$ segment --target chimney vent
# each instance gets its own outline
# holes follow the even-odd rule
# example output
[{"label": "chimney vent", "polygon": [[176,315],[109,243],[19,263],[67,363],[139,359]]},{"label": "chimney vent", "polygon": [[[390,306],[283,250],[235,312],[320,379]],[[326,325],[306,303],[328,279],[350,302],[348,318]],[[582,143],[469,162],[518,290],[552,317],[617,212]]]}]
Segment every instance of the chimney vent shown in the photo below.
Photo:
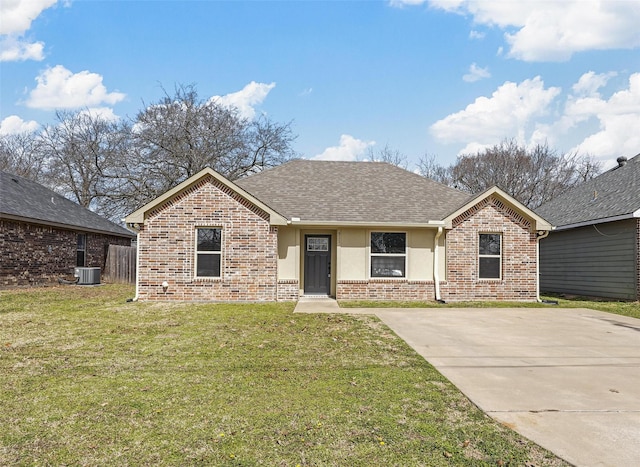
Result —
[{"label": "chimney vent", "polygon": [[627,159],[625,156],[621,156],[617,158],[618,167],[622,167],[627,164]]}]

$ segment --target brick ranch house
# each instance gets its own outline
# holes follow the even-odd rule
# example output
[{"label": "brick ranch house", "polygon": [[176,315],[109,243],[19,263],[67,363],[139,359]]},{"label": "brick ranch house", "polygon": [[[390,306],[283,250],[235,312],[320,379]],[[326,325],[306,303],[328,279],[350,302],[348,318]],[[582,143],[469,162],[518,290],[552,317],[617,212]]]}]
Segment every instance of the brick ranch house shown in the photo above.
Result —
[{"label": "brick ranch house", "polygon": [[109,244],[130,245],[135,236],[130,231],[107,220],[35,182],[0,170],[0,287],[38,285],[55,282],[60,278],[71,278],[76,266],[103,268]]},{"label": "brick ranch house", "polygon": [[234,182],[207,168],[128,216],[124,221],[138,232],[138,271],[136,299],[153,300],[291,301],[307,295],[324,295],[339,299],[442,300],[504,300],[535,301],[538,297],[538,239],[552,229],[550,224],[497,187],[472,196],[394,166],[376,162],[336,162],[296,160]]}]

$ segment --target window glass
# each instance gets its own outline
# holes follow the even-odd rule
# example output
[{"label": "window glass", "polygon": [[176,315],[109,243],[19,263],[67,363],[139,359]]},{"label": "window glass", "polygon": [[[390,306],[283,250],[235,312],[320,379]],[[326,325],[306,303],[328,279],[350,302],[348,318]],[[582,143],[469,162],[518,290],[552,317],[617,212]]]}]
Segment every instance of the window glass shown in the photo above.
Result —
[{"label": "window glass", "polygon": [[406,233],[388,232],[371,232],[371,255],[370,259],[371,267],[371,277],[406,277]]},{"label": "window glass", "polygon": [[500,244],[501,234],[480,234],[479,251],[479,255],[500,255]]},{"label": "window glass", "polygon": [[405,256],[398,257],[372,256],[371,259],[371,277],[405,277]]},{"label": "window glass", "polygon": [[76,267],[84,267],[86,262],[86,234],[77,234],[77,244]]},{"label": "window glass", "polygon": [[220,254],[199,254],[197,264],[197,276],[202,277],[220,277]]},{"label": "window glass", "polygon": [[221,251],[221,229],[199,228],[198,231],[198,251]]},{"label": "window glass", "polygon": [[404,254],[406,250],[406,233],[397,233],[371,232],[371,253],[389,253]]},{"label": "window glass", "polygon": [[222,245],[221,236],[221,229],[215,228],[197,228],[196,259],[196,277],[221,277],[221,249]]}]

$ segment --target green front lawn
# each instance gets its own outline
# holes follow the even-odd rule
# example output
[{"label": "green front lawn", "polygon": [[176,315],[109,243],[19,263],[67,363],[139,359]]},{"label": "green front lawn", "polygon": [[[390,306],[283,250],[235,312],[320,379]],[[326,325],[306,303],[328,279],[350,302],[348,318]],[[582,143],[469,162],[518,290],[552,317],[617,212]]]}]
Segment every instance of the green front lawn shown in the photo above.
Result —
[{"label": "green front lawn", "polygon": [[112,285],[92,288],[77,287],[0,291],[0,465],[218,465],[241,466],[502,465],[565,465],[562,461],[483,414],[443,377],[373,316],[292,315],[293,304],[203,304],[125,303],[133,288]]}]

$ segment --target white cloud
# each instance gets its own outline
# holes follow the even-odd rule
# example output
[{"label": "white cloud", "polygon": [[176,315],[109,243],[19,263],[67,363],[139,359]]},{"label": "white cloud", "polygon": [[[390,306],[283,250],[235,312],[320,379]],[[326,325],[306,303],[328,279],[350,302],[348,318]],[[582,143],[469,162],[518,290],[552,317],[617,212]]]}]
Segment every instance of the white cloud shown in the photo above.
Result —
[{"label": "white cloud", "polygon": [[4,35],[13,34],[21,34],[30,29],[32,21],[39,16],[41,12],[57,3],[57,0],[3,0],[0,4],[0,16],[2,16],[2,20],[0,23],[0,34]]},{"label": "white cloud", "polygon": [[487,67],[484,68],[480,67],[474,62],[469,68],[469,73],[462,76],[465,82],[475,82],[487,78],[492,77]]},{"label": "white cloud", "polygon": [[93,117],[101,119],[107,121],[116,121],[120,119],[120,117],[114,113],[113,109],[109,107],[96,107],[84,109],[79,112],[82,114],[87,114]]},{"label": "white cloud", "polygon": [[40,42],[30,42],[22,37],[30,28],[33,20],[39,16],[44,10],[54,5],[58,0],[4,0],[0,2],[0,15],[3,19],[0,22],[0,35],[3,36],[0,40],[0,62],[13,61],[35,60],[39,61],[44,58],[44,43]]},{"label": "white cloud", "polygon": [[605,95],[610,81],[618,75],[613,72],[599,74],[590,72],[583,74],[559,103],[560,89],[553,87],[545,89],[542,81],[539,77],[516,84],[507,82],[501,86],[489,97],[479,97],[464,109],[448,116],[433,124],[429,129],[436,139],[446,143],[457,143],[465,146],[458,153],[474,153],[507,138],[514,138],[520,143],[528,146],[546,143],[562,152],[588,154],[608,164],[620,155],[631,156],[640,152],[640,72],[629,76],[627,86]]},{"label": "white cloud", "polygon": [[392,6],[401,8],[405,6],[412,6],[425,4],[427,0],[389,0],[389,4]]},{"label": "white cloud", "polygon": [[560,94],[560,88],[552,87],[545,89],[543,80],[539,77],[523,81],[519,84],[511,82],[506,82],[502,85],[489,97],[479,97],[464,109],[434,123],[430,128],[432,135],[442,142],[459,142],[475,145],[495,144],[507,137],[515,137],[521,140],[525,139],[527,128],[533,124],[533,119],[546,114],[552,101]]},{"label": "white cloud", "polygon": [[575,53],[590,50],[628,49],[640,47],[640,29],[636,26],[640,21],[640,1],[564,0],[549,0],[545,1],[533,0],[506,1],[484,0],[430,0],[430,6],[461,15],[471,15],[475,23],[505,29],[517,28],[514,33],[506,32],[505,39],[510,47],[508,56],[527,61],[566,61]]},{"label": "white cloud", "polygon": [[575,94],[583,96],[599,96],[598,90],[606,85],[609,80],[618,74],[614,72],[598,74],[592,71],[589,71],[581,76],[578,82],[573,85],[572,89]]},{"label": "white cloud", "polygon": [[317,160],[344,161],[355,161],[365,154],[366,149],[376,144],[375,141],[366,141],[357,139],[350,135],[343,134],[341,135],[339,144],[340,145],[326,148],[322,153],[311,158]]},{"label": "white cloud", "polygon": [[277,84],[273,82],[269,84],[252,81],[241,90],[237,92],[228,94],[224,96],[213,96],[211,99],[225,106],[237,108],[241,116],[249,119],[253,119],[256,113],[255,106],[261,104],[270,92]]},{"label": "white cloud", "polygon": [[471,39],[478,40],[484,39],[486,35],[486,33],[479,31],[475,30],[471,30],[469,34],[469,38]]},{"label": "white cloud", "polygon": [[623,155],[630,156],[638,153],[640,146],[640,95],[640,73],[634,73],[629,78],[629,88],[613,93],[609,99],[604,99],[599,96],[582,97],[569,99],[565,111],[565,119],[569,119],[574,125],[593,117],[597,118],[599,123],[599,131],[588,136],[572,150],[581,153],[588,153],[599,159],[606,160]]},{"label": "white cloud", "polygon": [[102,104],[112,105],[124,99],[126,95],[119,92],[108,92],[102,82],[103,76],[85,70],[75,74],[61,65],[44,70],[36,79],[38,85],[32,90],[26,103],[29,107],[41,109],[65,109],[98,106]]},{"label": "white cloud", "polygon": [[3,119],[0,123],[0,135],[4,135],[26,133],[30,133],[38,129],[39,125],[36,121],[25,121],[20,117],[15,115],[11,115]]},{"label": "white cloud", "polygon": [[32,60],[41,61],[44,57],[44,42],[39,42],[31,43],[24,41],[12,36],[9,36],[4,38],[0,39],[0,62]]}]

